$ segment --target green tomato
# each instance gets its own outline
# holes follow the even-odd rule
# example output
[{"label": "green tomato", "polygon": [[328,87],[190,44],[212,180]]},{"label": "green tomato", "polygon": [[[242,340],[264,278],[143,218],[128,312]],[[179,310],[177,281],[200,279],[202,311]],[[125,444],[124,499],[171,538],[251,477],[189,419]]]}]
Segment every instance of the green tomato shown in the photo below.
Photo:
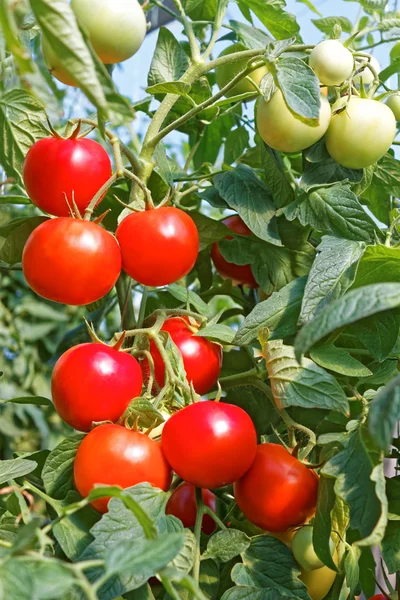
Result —
[{"label": "green tomato", "polygon": [[395,117],[396,121],[400,121],[400,95],[398,92],[397,94],[391,95],[388,99],[386,103],[393,112],[393,113]]},{"label": "green tomato", "polygon": [[396,121],[392,112],[389,107],[379,101],[352,96],[345,109],[335,115],[335,111],[345,106],[349,98],[345,97],[338,100],[332,107],[332,118],[326,136],[326,146],[329,153],[339,164],[345,167],[355,169],[361,169],[373,164],[383,156],[389,149],[396,135]]},{"label": "green tomato", "polygon": [[262,138],[271,148],[284,152],[298,152],[312,145],[322,138],[328,128],[331,116],[330,104],[325,96],[321,96],[321,103],[319,125],[315,127],[306,124],[292,114],[286,104],[281,91],[278,89],[267,103],[264,99],[260,99],[257,109],[256,119],[258,130]]},{"label": "green tomato", "polygon": [[352,53],[338,40],[326,40],[315,46],[312,51],[309,58],[309,64],[313,69],[322,84],[330,86],[341,84],[350,77],[354,67],[354,61]]},{"label": "green tomato", "polygon": [[398,43],[395,43],[390,52],[391,63],[392,62],[394,62],[396,60],[400,59],[400,42],[396,42]]},{"label": "green tomato", "polygon": [[[366,66],[360,73],[353,78],[353,82],[356,84],[360,84],[362,78],[362,80],[364,85],[369,85],[374,81],[374,76],[371,70]],[[370,62],[371,65],[375,70],[378,74],[380,71],[380,65],[376,58],[372,56]],[[363,64],[369,62],[366,60],[362,62]],[[360,62],[357,66],[360,68],[361,64]]]},{"label": "green tomato", "polygon": [[[337,573],[325,566],[325,567],[308,572],[302,572],[299,578],[307,586],[308,593],[312,600],[322,600],[328,593],[331,588],[336,577]],[[337,560],[337,556],[335,556],[335,561]]]},{"label": "green tomato", "polygon": [[146,19],[143,11],[137,0],[72,0],[71,6],[80,24],[86,29],[95,52],[104,64],[114,64],[127,60],[137,52],[143,42],[146,32]]},{"label": "green tomato", "polygon": [[[306,525],[296,532],[292,542],[292,552],[297,562],[304,571],[310,571],[324,567],[324,563],[318,558],[313,546],[313,527]],[[335,550],[335,544],[331,537],[330,544],[331,555],[333,555]]]},{"label": "green tomato", "polygon": [[42,34],[42,51],[44,60],[47,67],[52,75],[61,82],[65,84],[70,86],[77,87],[77,86],[74,80],[71,76],[65,69],[60,59],[57,54],[53,51],[46,38]]},{"label": "green tomato", "polygon": [[[248,64],[249,60],[240,60],[233,63],[224,65],[220,67],[217,67],[215,72],[217,85],[220,89],[229,83],[232,79],[246,68]],[[256,94],[256,89],[249,80],[243,79],[225,94],[228,98],[236,95],[253,92]],[[242,43],[236,43],[227,48],[219,55],[220,57],[225,56],[246,50],[247,49]],[[267,72],[267,67],[263,66],[252,72],[249,76],[258,86],[262,78]]]}]

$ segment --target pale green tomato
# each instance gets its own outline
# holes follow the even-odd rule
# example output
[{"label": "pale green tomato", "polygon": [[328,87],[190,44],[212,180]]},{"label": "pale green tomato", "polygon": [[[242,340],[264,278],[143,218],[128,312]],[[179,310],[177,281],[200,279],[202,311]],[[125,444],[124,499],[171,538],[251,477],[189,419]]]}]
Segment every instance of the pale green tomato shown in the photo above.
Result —
[{"label": "pale green tomato", "polygon": [[[240,60],[233,63],[224,65],[220,67],[217,67],[215,72],[217,85],[220,89],[229,83],[232,79],[246,68],[248,64],[249,60]],[[226,94],[227,97],[253,92],[256,94],[256,89],[249,80],[243,79],[230,90]],[[242,43],[235,43],[221,52],[220,57],[243,51],[247,49]],[[267,72],[267,67],[263,66],[252,72],[249,76],[257,85],[259,85],[263,77]]]},{"label": "pale green tomato", "polygon": [[354,67],[354,61],[352,53],[338,40],[326,40],[315,46],[312,51],[309,58],[309,64],[313,69],[322,84],[330,86],[341,84],[350,77]]},{"label": "pale green tomato", "polygon": [[72,0],[71,6],[79,22],[87,32],[94,50],[104,64],[114,64],[127,60],[137,52],[143,42],[146,32],[146,19],[143,11],[137,0]]},{"label": "pale green tomato", "polygon": [[[366,66],[359,74],[354,77],[353,82],[356,84],[360,84],[361,78],[364,85],[369,85],[374,81],[374,76],[371,70]],[[380,65],[376,58],[372,56],[370,62],[371,65],[375,70],[379,75],[380,69]],[[361,66],[361,62],[357,66]],[[366,63],[368,61],[361,61]]]},{"label": "pale green tomato", "polygon": [[44,60],[47,67],[53,76],[61,82],[65,84],[70,86],[77,87],[77,86],[74,80],[65,69],[61,61],[57,55],[52,49],[45,37],[42,34],[42,51]]},{"label": "pale green tomato", "polygon": [[259,101],[256,118],[258,130],[262,138],[271,148],[284,152],[298,152],[316,143],[325,133],[329,125],[331,114],[330,106],[329,102],[325,96],[321,96],[321,103],[319,125],[315,127],[306,124],[292,114],[285,102],[281,91],[278,89],[267,103],[263,98]]},{"label": "pale green tomato", "polygon": [[[292,552],[297,562],[304,571],[310,571],[321,568],[325,565],[318,557],[313,546],[313,526],[305,526],[296,532],[292,542]],[[335,550],[334,540],[330,539],[330,545],[331,555],[333,555]]]},{"label": "pale green tomato", "polygon": [[[308,572],[302,572],[299,578],[306,585],[308,592],[312,600],[322,600],[328,593],[331,588],[336,577],[337,573],[325,566],[325,567]],[[335,562],[337,562],[337,554],[334,558]]]},{"label": "pale green tomato", "polygon": [[329,153],[339,164],[345,167],[355,169],[361,169],[373,164],[383,156],[391,146],[396,134],[396,121],[392,112],[389,107],[379,101],[352,96],[345,109],[335,115],[335,111],[345,106],[349,98],[345,97],[338,100],[332,107],[332,118],[326,136],[326,146]]},{"label": "pale green tomato", "polygon": [[391,95],[388,99],[386,103],[393,112],[393,113],[395,117],[396,121],[400,121],[400,95],[399,93],[397,94]]}]

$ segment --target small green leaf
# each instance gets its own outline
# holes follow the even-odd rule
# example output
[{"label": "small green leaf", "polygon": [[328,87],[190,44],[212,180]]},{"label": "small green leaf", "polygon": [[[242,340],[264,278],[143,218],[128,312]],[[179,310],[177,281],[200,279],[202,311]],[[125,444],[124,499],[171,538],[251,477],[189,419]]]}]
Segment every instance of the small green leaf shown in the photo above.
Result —
[{"label": "small green leaf", "polygon": [[360,262],[356,277],[352,287],[357,288],[371,284],[385,283],[386,282],[400,283],[400,248],[390,247],[378,244],[378,245],[367,247]]},{"label": "small green leaf", "polygon": [[235,336],[235,331],[230,327],[226,325],[220,324],[211,324],[204,327],[200,329],[194,336],[203,337],[218,342],[227,344],[231,344]]},{"label": "small green leaf", "polygon": [[336,499],[334,491],[334,480],[321,476],[319,480],[318,491],[318,499],[313,529],[313,543],[314,549],[317,555],[324,564],[333,570],[338,570],[332,558],[330,544],[332,529],[332,519],[331,514],[334,508]]},{"label": "small green leaf", "polygon": [[340,374],[352,377],[367,377],[373,373],[362,363],[354,358],[350,353],[343,349],[337,348],[333,345],[316,346],[310,353],[312,360],[322,367]]},{"label": "small green leaf", "polygon": [[252,540],[243,532],[232,528],[215,533],[208,542],[206,550],[202,557],[202,559],[212,558],[226,563],[248,549]]},{"label": "small green leaf", "polygon": [[300,28],[294,15],[283,10],[285,2],[275,0],[267,3],[262,0],[239,0],[239,7],[243,7],[246,9],[251,9],[271,34],[278,40],[284,40],[293,36],[298,36]]},{"label": "small green leaf", "polygon": [[32,217],[27,219],[12,231],[3,242],[0,237],[0,260],[11,265],[21,262],[23,250],[26,242],[28,238],[34,229],[47,220],[47,217]]},{"label": "small green leaf", "polygon": [[224,163],[230,165],[237,161],[242,155],[246,149],[249,145],[249,134],[247,128],[244,126],[240,126],[231,131],[228,135],[225,142],[224,159]]},{"label": "small green leaf", "polygon": [[28,474],[36,469],[37,463],[31,460],[20,459],[4,460],[0,460],[0,485],[18,477],[21,477]]},{"label": "small green leaf", "polygon": [[77,450],[85,435],[83,434],[76,434],[61,441],[50,453],[47,459],[42,472],[42,477],[46,492],[50,496],[56,499],[62,500],[67,495],[69,491],[74,489],[73,466]]},{"label": "small green leaf", "polygon": [[395,427],[400,419],[400,376],[398,376],[385,387],[380,389],[370,404],[368,419],[368,424],[371,435],[382,450],[388,451],[392,441],[394,434]]},{"label": "small green leaf", "polygon": [[196,293],[185,288],[177,284],[172,284],[167,287],[167,291],[178,300],[183,303],[189,302],[191,304],[198,310],[200,314],[206,315],[209,311],[209,307]]},{"label": "small green leaf", "polygon": [[318,19],[313,19],[312,22],[318,29],[329,36],[331,36],[335,25],[340,25],[344,33],[351,33],[353,26],[350,20],[345,17],[340,17],[331,16]]},{"label": "small green leaf", "polygon": [[268,146],[264,143],[261,144],[261,158],[266,180],[266,183],[273,197],[274,205],[277,207],[282,207],[288,204],[294,200],[294,192],[285,174],[281,157],[279,153]]},{"label": "small green leaf", "polygon": [[220,221],[218,221],[200,213],[196,212],[191,212],[190,215],[196,225],[200,239],[200,251],[204,250],[215,242],[217,242],[227,236],[230,232],[229,228]]},{"label": "small green leaf", "polygon": [[389,521],[387,528],[386,527],[385,535],[382,541],[382,555],[389,573],[397,573],[400,569],[400,529],[398,521]]},{"label": "small green leaf", "polygon": [[366,319],[361,320],[349,327],[349,333],[355,336],[369,351],[372,357],[382,363],[391,353],[396,343],[399,333],[399,319],[392,311],[388,311],[370,316]]},{"label": "small green leaf", "polygon": [[160,94],[167,94],[169,93],[181,95],[187,95],[190,91],[192,85],[182,82],[161,82],[146,88],[146,92],[153,95]]},{"label": "small green leaf", "polygon": [[159,31],[156,48],[153,57],[148,77],[148,85],[151,86],[162,83],[175,82],[181,77],[188,67],[189,63],[188,58],[186,54],[170,30],[162,26]]},{"label": "small green leaf", "polygon": [[150,401],[143,398],[137,398],[132,400],[128,408],[124,413],[125,419],[129,416],[139,417],[138,423],[140,427],[148,428],[157,426],[164,422],[164,419],[162,415],[154,406]]},{"label": "small green leaf", "polygon": [[283,58],[279,60],[276,76],[276,80],[283,94],[286,103],[291,112],[303,122],[311,126],[318,126],[319,120],[321,103],[320,96],[320,84],[318,79],[313,70],[301,59],[295,57],[291,58]]},{"label": "small green leaf", "polygon": [[48,399],[43,397],[37,396],[25,396],[27,397],[22,397],[5,400],[0,399],[0,404],[9,404],[7,403],[23,404],[41,406],[53,406],[52,402]]}]

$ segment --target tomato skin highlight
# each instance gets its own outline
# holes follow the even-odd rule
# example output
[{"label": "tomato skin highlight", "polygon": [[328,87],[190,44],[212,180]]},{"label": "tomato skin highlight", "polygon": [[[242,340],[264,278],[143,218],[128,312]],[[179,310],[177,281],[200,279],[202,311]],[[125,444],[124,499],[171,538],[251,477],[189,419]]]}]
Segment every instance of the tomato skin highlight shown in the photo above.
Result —
[{"label": "tomato skin highlight", "polygon": [[111,421],[117,421],[124,412],[132,399],[140,396],[142,388],[142,373],[138,362],[134,357],[104,344],[96,343],[86,343],[74,347],[66,351],[59,359],[54,368],[52,378],[52,395],[55,408],[62,419],[77,431],[90,431],[92,422]]},{"label": "tomato skin highlight", "polygon": [[234,493],[236,501],[239,507],[250,522],[265,530],[273,532],[284,532],[290,528],[301,524],[314,514],[317,502],[318,480],[316,474],[305,466],[282,446],[276,444],[267,443],[258,445],[255,459],[250,469],[234,486]]},{"label": "tomato skin highlight", "polygon": [[186,407],[174,414],[166,423],[163,430],[161,443],[168,462],[180,478],[198,487],[211,489],[220,487],[234,482],[248,470],[252,463],[256,454],[257,442],[256,430],[252,421],[246,412],[237,406],[213,401],[201,401]]},{"label": "tomato skin highlight", "polygon": [[[189,329],[187,320],[177,317],[173,317],[165,321],[161,330],[169,333],[173,342],[176,344],[182,356],[188,382],[193,384],[195,390],[198,394],[202,395],[207,393],[217,381],[222,365],[222,348],[220,345],[210,341],[205,338],[194,336],[191,330]],[[162,388],[165,382],[165,367],[164,362],[154,342],[150,342],[150,352],[154,361],[155,379],[159,387]],[[149,369],[147,361],[143,361],[144,378],[148,380]]]},{"label": "tomato skin highlight", "polygon": [[[191,484],[187,483],[183,483],[173,492],[166,506],[166,514],[170,514],[180,519],[185,527],[189,528],[195,526],[196,516],[197,508],[196,510],[195,487]],[[203,503],[215,512],[216,510],[216,502],[215,495],[207,489],[203,489],[202,492]],[[202,531],[208,535],[214,532],[216,525],[211,516],[204,514],[202,521]]]},{"label": "tomato skin highlight", "polygon": [[309,64],[313,69],[322,84],[330,86],[342,84],[345,80],[349,78],[354,68],[354,61],[353,56],[349,50],[338,40],[324,40],[314,47],[310,54],[309,60]]},{"label": "tomato skin highlight", "polygon": [[[74,465],[74,478],[76,487],[81,496],[86,497],[96,484],[115,485],[124,488],[130,487],[142,482],[146,482],[167,492],[172,480],[172,472],[166,460],[160,444],[152,440],[144,434],[127,429],[119,425],[111,424],[105,424],[94,428],[84,439],[78,449]],[[101,498],[92,503],[93,507],[100,512],[107,512],[107,505],[110,498]]]},{"label": "tomato skin highlight", "polygon": [[[217,271],[223,278],[232,279],[233,282],[238,285],[244,285],[251,288],[257,288],[258,286],[251,269],[251,265],[238,265],[228,262],[222,255],[218,246],[218,242],[215,242],[212,246],[211,257]],[[251,231],[238,215],[234,215],[227,218],[222,221],[225,225],[235,233],[246,236],[251,236]],[[227,236],[226,239],[232,239],[232,236]]]},{"label": "tomato skin highlight", "polygon": [[157,209],[134,213],[125,218],[118,227],[116,235],[121,247],[124,271],[141,284],[156,287],[171,284],[182,278],[190,272],[196,262],[199,250],[199,235],[193,219],[182,210],[172,207],[164,207]]},{"label": "tomato skin highlight", "polygon": [[57,139],[53,137],[38,140],[30,149],[26,157],[23,170],[24,184],[28,195],[34,204],[47,213],[57,216],[70,216],[66,197],[71,208],[73,197],[82,215],[92,199],[101,187],[112,176],[112,168],[109,156],[103,147],[95,141],[90,139]]},{"label": "tomato skin highlight", "polygon": [[[216,68],[215,72],[217,85],[220,89],[227,85],[231,80],[248,66],[248,59],[240,60],[233,63],[224,65]],[[257,91],[251,82],[244,78],[225,94],[226,97],[231,97],[237,95],[253,92],[256,97]],[[248,49],[242,43],[235,43],[222,51],[218,57],[222,57],[246,50]],[[268,71],[267,66],[262,66],[251,73],[247,76],[251,79],[258,85],[260,84],[262,78]]]},{"label": "tomato skin highlight", "polygon": [[[345,167],[355,169],[361,169],[373,164],[383,156],[389,149],[396,135],[396,121],[392,111],[388,106],[379,101],[352,96],[347,104],[347,97],[341,98],[332,106],[333,113],[330,125],[326,134],[326,146],[329,153],[339,164]],[[346,109],[334,115],[335,110],[342,108],[346,105]]]},{"label": "tomato skin highlight", "polygon": [[120,275],[121,267],[121,254],[117,241],[111,234],[95,223],[71,218],[62,217],[46,221],[37,227],[28,238],[23,252],[22,263],[23,271],[28,285],[39,295],[52,301],[70,305],[87,305],[100,299],[111,290]]}]

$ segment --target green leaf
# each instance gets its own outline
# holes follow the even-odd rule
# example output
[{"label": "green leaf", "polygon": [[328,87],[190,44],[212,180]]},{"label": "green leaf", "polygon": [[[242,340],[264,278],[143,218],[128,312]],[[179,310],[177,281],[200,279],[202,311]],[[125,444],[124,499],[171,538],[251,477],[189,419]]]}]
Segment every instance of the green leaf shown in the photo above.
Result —
[{"label": "green leaf", "polygon": [[[222,144],[231,131],[236,122],[233,114],[227,113],[226,115],[220,116],[206,127],[194,157],[194,164],[195,168],[199,168],[205,163],[209,163],[213,165],[217,160],[219,155]],[[200,123],[201,131],[204,131],[204,122]],[[201,115],[203,113],[199,113],[199,120]]]},{"label": "green leaf", "polygon": [[318,307],[322,307],[326,303],[343,295],[354,281],[360,259],[363,253],[363,245],[357,242],[327,236],[322,238],[322,243],[317,247],[318,253],[310,271],[304,293],[299,322],[304,323],[310,320]]},{"label": "green leaf", "polygon": [[21,477],[28,474],[36,469],[37,463],[31,460],[20,459],[4,460],[0,460],[0,485],[18,477]]},{"label": "green leaf", "polygon": [[361,320],[354,324],[349,329],[349,333],[356,336],[369,351],[372,357],[382,363],[391,353],[395,345],[398,338],[400,324],[398,317],[390,311],[370,316],[366,319]]},{"label": "green leaf", "polygon": [[188,289],[177,284],[172,284],[167,287],[167,291],[176,299],[183,303],[189,302],[199,313],[204,315],[208,314],[209,310],[208,306],[195,292],[188,290]]},{"label": "green leaf", "polygon": [[231,131],[226,138],[224,156],[224,163],[230,165],[237,161],[242,155],[246,149],[249,145],[249,135],[248,131],[246,127],[242,125]]},{"label": "green leaf", "polygon": [[169,93],[181,95],[187,95],[190,91],[192,85],[182,82],[169,82],[161,82],[146,88],[146,92],[154,95],[159,94],[165,94]]},{"label": "green leaf", "polygon": [[32,600],[34,597],[34,584],[32,576],[29,570],[20,560],[15,559],[11,559],[4,562],[0,565],[0,598],[7,600]]},{"label": "green leaf", "polygon": [[[94,539],[90,532],[90,530],[99,518],[99,513],[89,505],[55,523],[52,530],[55,538],[66,556],[73,561],[77,560],[85,549]],[[80,496],[76,491],[72,490],[67,493],[64,500],[58,503],[58,512],[59,514],[67,507],[81,500]]]},{"label": "green leaf", "polygon": [[261,158],[266,180],[266,183],[272,195],[274,204],[277,207],[282,207],[288,204],[294,200],[294,192],[285,174],[280,154],[268,146],[264,143],[261,144]]},{"label": "green leaf", "polygon": [[344,33],[351,33],[353,26],[350,20],[345,17],[340,17],[330,16],[317,19],[312,19],[312,23],[321,31],[329,36],[331,36],[333,32],[335,25],[339,25]]},{"label": "green leaf", "polygon": [[188,529],[184,529],[184,543],[181,549],[171,562],[170,567],[176,569],[179,573],[184,574],[188,574],[192,570],[196,555],[197,551],[197,546],[196,539],[192,531]]},{"label": "green leaf", "polygon": [[73,465],[78,448],[85,436],[84,434],[75,434],[59,443],[50,453],[47,459],[42,472],[42,477],[46,493],[53,498],[61,500],[65,497],[70,490],[74,489],[73,469]]},{"label": "green leaf", "polygon": [[267,342],[263,348],[263,352],[273,395],[278,408],[285,408],[289,406],[300,406],[306,408],[323,408],[348,414],[349,409],[347,397],[334,377],[309,359],[303,359],[301,365],[297,361],[294,354],[294,348],[284,345],[280,339],[275,341]]},{"label": "green leaf", "polygon": [[284,286],[280,291],[274,293],[266,300],[257,304],[253,310],[247,315],[238,330],[233,342],[239,346],[244,346],[257,339],[260,329],[268,328],[270,332],[270,339],[280,339],[297,332],[297,324],[306,281],[306,277],[301,277]]},{"label": "green leaf", "polygon": [[236,210],[246,224],[257,237],[278,246],[282,245],[277,228],[275,216],[275,210],[270,192],[250,168],[244,165],[240,165],[233,171],[228,171],[215,176],[214,179],[214,185],[222,198],[226,201],[230,208]]},{"label": "green leaf", "polygon": [[249,49],[266,48],[269,43],[272,42],[272,38],[268,36],[261,30],[257,28],[234,20],[230,20],[229,23],[230,25],[237,35],[238,39]]},{"label": "green leaf", "polygon": [[314,549],[317,555],[324,564],[333,570],[338,570],[332,558],[330,546],[330,541],[332,533],[332,519],[331,514],[335,506],[336,497],[334,491],[334,481],[320,475],[318,489],[318,499],[313,529],[313,543]]},{"label": "green leaf", "polygon": [[320,340],[337,329],[371,315],[396,307],[400,304],[400,284],[383,283],[385,284],[370,285],[350,291],[340,298],[333,301],[319,310],[315,317],[303,327],[296,338],[295,347],[295,352],[298,359]]},{"label": "green leaf", "polygon": [[343,348],[338,348],[333,345],[325,345],[313,348],[310,352],[311,359],[325,369],[333,371],[337,373],[351,377],[367,377],[373,373],[364,365]]},{"label": "green leaf", "polygon": [[3,242],[0,237],[0,260],[11,265],[21,262],[23,250],[26,242],[28,238],[34,229],[47,220],[47,217],[32,217],[25,220],[19,226],[12,230]]},{"label": "green leaf", "polygon": [[151,86],[162,83],[175,82],[181,77],[189,66],[188,57],[171,31],[164,27],[160,27],[156,48],[153,57],[148,76],[148,85]]},{"label": "green leaf", "polygon": [[30,205],[31,203],[30,199],[26,196],[20,195],[14,195],[6,194],[0,196],[0,205],[5,204]]},{"label": "green leaf", "polygon": [[25,396],[27,397],[22,397],[5,400],[0,399],[0,404],[6,404],[10,403],[19,404],[23,404],[41,406],[53,406],[52,402],[48,399],[43,397],[37,396]]},{"label": "green leaf", "polygon": [[202,337],[215,341],[220,343],[231,344],[235,336],[235,331],[230,327],[226,325],[216,323],[207,325],[201,329],[199,329],[195,336]]},{"label": "green leaf", "polygon": [[228,562],[232,559],[248,549],[252,540],[243,532],[235,529],[227,529],[213,534],[208,542],[206,550],[201,559],[212,558],[224,562]]},{"label": "green leaf", "polygon": [[[264,392],[250,384],[246,386],[241,385],[227,390],[227,397],[223,401],[238,406],[247,412],[255,425],[258,436],[264,435],[272,431],[271,425],[277,425],[280,420],[279,414],[273,403],[267,397]],[[226,356],[233,354],[229,353]]]},{"label": "green leaf", "polygon": [[239,7],[250,8],[273,36],[277,39],[285,39],[299,34],[300,28],[296,21],[295,16],[283,10],[286,4],[283,0],[272,0],[267,3],[263,0],[239,0]]},{"label": "green leaf", "polygon": [[313,70],[302,60],[296,57],[291,58],[281,58],[278,63],[276,75],[276,80],[283,94],[286,104],[292,113],[303,122],[311,126],[318,126],[319,120],[321,103],[320,96],[320,84],[318,79]]},{"label": "green leaf", "polygon": [[398,376],[385,387],[380,389],[372,401],[369,408],[368,421],[369,431],[379,447],[388,452],[393,438],[396,425],[400,419],[400,376]]},{"label": "green leaf", "polygon": [[205,3],[204,0],[183,0],[183,4],[186,13],[189,17],[195,21],[198,20],[214,20],[217,10],[218,0],[207,0]]},{"label": "green leaf", "polygon": [[389,573],[397,573],[400,569],[400,529],[398,521],[389,521],[386,530],[385,535],[382,541],[382,552],[383,558]]},{"label": "green leaf", "polygon": [[124,413],[125,419],[129,416],[133,416],[139,419],[138,422],[140,427],[148,428],[157,426],[164,422],[164,419],[162,415],[154,406],[150,401],[141,397],[132,400],[128,408]]},{"label": "green leaf", "polygon": [[352,287],[357,288],[371,284],[385,283],[386,282],[400,283],[400,248],[387,247],[383,245],[367,246],[360,262],[356,277]]},{"label": "green leaf", "polygon": [[218,221],[200,213],[196,212],[191,212],[190,215],[196,225],[200,239],[200,251],[204,250],[215,242],[217,242],[227,236],[230,232],[229,228],[220,221]]},{"label": "green leaf", "polygon": [[36,141],[49,133],[44,124],[46,117],[44,106],[28,92],[17,89],[13,89],[0,96],[0,162],[8,176],[14,178],[18,184],[22,184],[22,173],[25,156],[30,148]]},{"label": "green leaf", "polygon": [[379,543],[383,537],[387,521],[387,500],[385,494],[385,484],[382,461],[379,454],[371,443],[366,431],[361,427],[357,427],[350,435],[344,449],[329,460],[322,469],[322,474],[335,479],[335,494],[350,506],[350,525],[352,529],[358,531],[356,546],[367,546]]},{"label": "green leaf", "polygon": [[361,549],[354,546],[350,546],[344,560],[344,565],[346,577],[346,592],[348,588],[350,595],[354,595],[357,585],[359,582],[359,561],[361,553]]},{"label": "green leaf", "polygon": [[33,579],[38,600],[63,600],[75,585],[76,581],[74,574],[71,569],[66,566],[63,562],[55,559],[41,561],[24,558],[23,563],[29,570]]}]

